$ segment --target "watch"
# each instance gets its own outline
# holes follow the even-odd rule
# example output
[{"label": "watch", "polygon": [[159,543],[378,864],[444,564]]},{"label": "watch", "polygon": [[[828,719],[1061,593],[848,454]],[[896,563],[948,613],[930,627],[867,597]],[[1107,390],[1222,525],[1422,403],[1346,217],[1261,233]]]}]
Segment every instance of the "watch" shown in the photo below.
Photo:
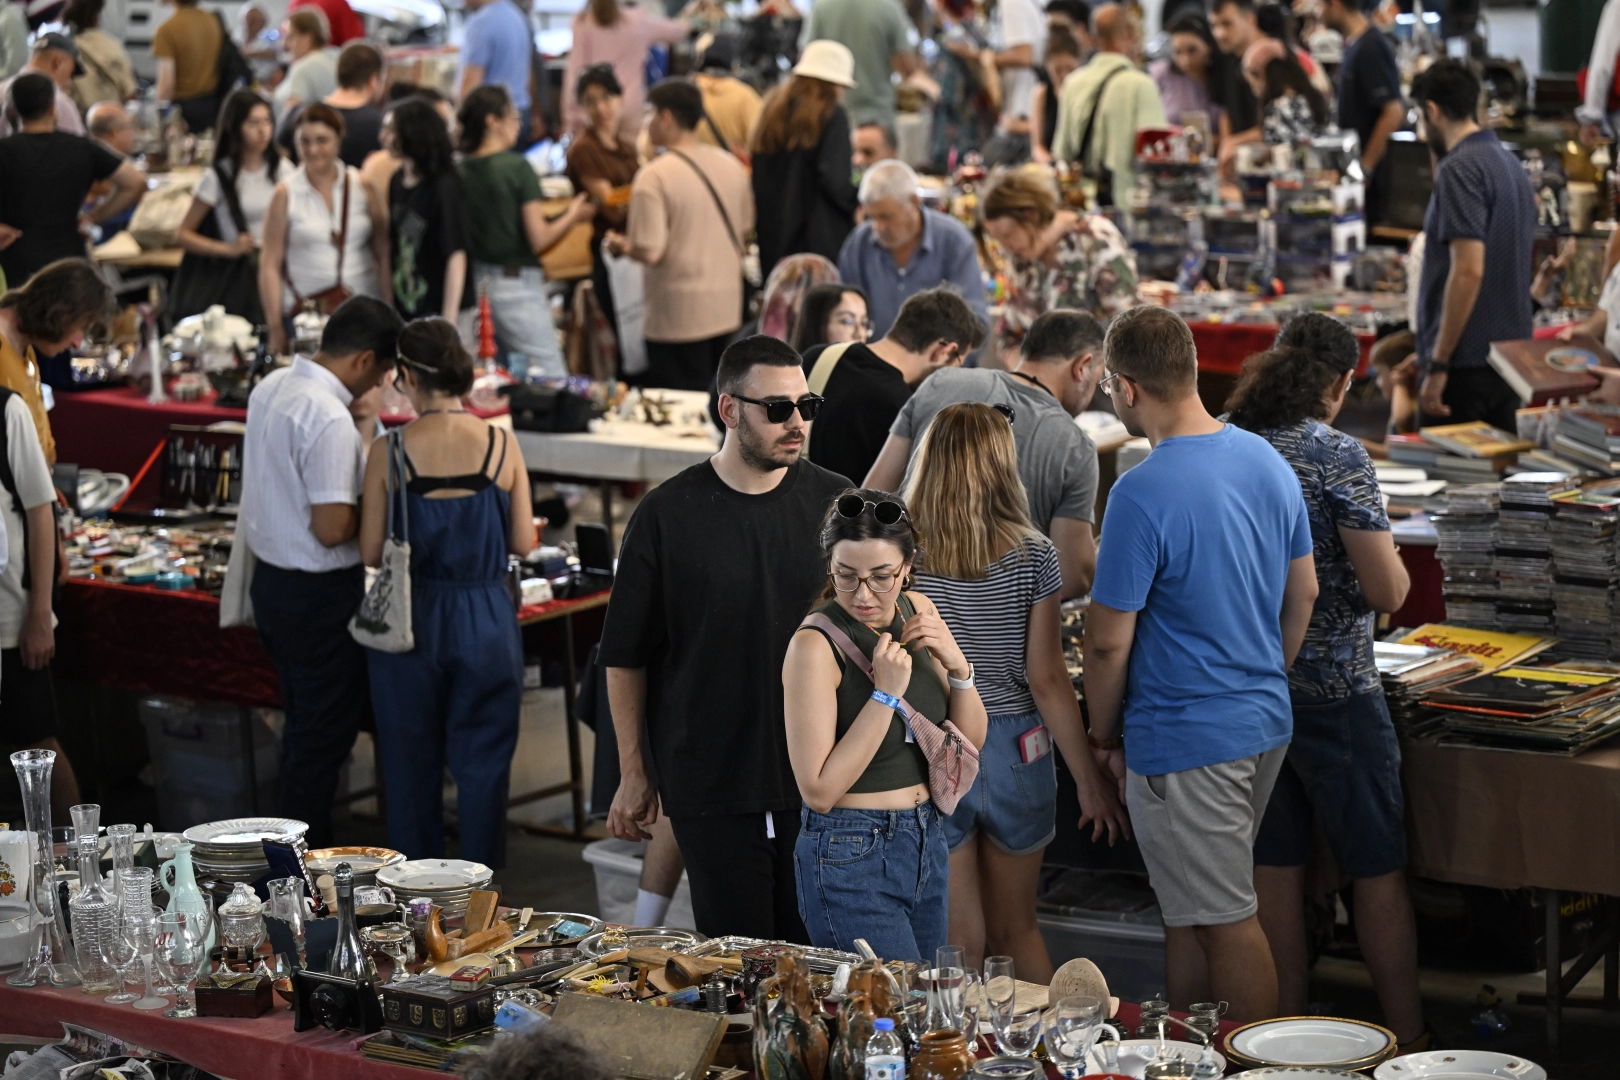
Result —
[{"label": "watch", "polygon": [[969,690],[975,688],[975,669],[970,661],[969,669],[969,673],[966,679],[958,679],[952,676],[947,672],[947,682],[952,689],[959,690]]},{"label": "watch", "polygon": [[1439,360],[1432,357],[1428,360],[1426,370],[1431,373],[1448,373],[1451,365],[1449,360]]}]

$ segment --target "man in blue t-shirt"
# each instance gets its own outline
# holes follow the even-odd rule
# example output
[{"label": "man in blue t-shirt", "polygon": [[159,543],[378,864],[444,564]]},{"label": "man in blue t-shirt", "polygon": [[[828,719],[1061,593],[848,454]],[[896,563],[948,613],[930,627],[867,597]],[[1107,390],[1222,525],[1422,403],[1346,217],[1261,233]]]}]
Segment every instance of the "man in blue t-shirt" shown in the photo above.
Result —
[{"label": "man in blue t-shirt", "polygon": [[1210,417],[1198,397],[1195,345],[1188,325],[1165,309],[1140,305],[1116,316],[1104,341],[1105,372],[1101,383],[1131,434],[1146,436],[1155,447],[1145,461],[1119,478],[1109,495],[1086,630],[1084,665],[1092,744],[1101,766],[1119,781],[1166,925],[1168,990],[1173,1008],[1186,1009],[1192,1001],[1228,1000],[1232,1020],[1252,1021],[1275,1016],[1278,994],[1273,958],[1256,914],[1252,846],[1293,731],[1287,672],[1304,639],[1318,591],[1308,516],[1299,481],[1285,460],[1264,439]]},{"label": "man in blue t-shirt", "polygon": [[506,88],[521,119],[519,147],[529,144],[531,96],[531,39],[528,20],[523,11],[511,0],[467,0],[466,7],[473,12],[465,23],[458,97],[463,100],[473,89],[486,84],[498,84]]}]

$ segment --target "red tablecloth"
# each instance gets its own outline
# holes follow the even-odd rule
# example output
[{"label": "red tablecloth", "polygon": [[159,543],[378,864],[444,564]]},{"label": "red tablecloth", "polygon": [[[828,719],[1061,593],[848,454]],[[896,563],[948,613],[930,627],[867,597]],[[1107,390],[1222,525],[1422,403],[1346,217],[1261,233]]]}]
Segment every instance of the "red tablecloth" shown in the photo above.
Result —
[{"label": "red tablecloth", "polygon": [[212,391],[205,400],[151,405],[135,386],[57,394],[50,419],[59,461],[134,476],[172,424],[205,425],[228,420],[245,421],[246,410],[217,406]]},{"label": "red tablecloth", "polygon": [[[1264,324],[1221,324],[1196,321],[1189,323],[1196,346],[1199,371],[1236,376],[1240,374],[1243,362],[1251,355],[1268,350],[1274,345],[1278,330],[1277,326]],[[1357,373],[1365,373],[1369,360],[1370,350],[1376,339],[1372,334],[1356,333],[1361,349],[1361,360]]]},{"label": "red tablecloth", "polygon": [[336,1033],[320,1028],[294,1033],[292,1013],[279,1005],[257,1019],[225,1018],[168,1019],[158,1010],[141,1012],[128,1005],[107,1005],[103,997],[88,995],[75,988],[13,988],[0,983],[0,1030],[7,1034],[59,1039],[65,1020],[180,1059],[210,1073],[236,1080],[269,1080],[273,1078],[344,1078],[348,1080],[421,1080],[426,1071],[369,1060],[352,1047],[361,1037],[353,1033]]}]

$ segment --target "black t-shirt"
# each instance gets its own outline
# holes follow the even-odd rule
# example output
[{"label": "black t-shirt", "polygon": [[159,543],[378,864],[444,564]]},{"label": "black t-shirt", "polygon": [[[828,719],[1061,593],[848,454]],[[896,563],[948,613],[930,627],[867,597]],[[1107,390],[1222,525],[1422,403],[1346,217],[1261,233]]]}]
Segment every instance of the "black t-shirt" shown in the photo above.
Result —
[{"label": "black t-shirt", "polygon": [[[822,467],[852,478],[857,485],[862,482],[882,449],[894,419],[913,392],[898,369],[881,359],[865,344],[851,344],[838,360],[822,394],[825,400],[811,432],[809,459]],[[817,360],[827,346],[817,346],[804,353],[804,368],[807,378],[813,371]]]},{"label": "black t-shirt", "polygon": [[90,138],[59,132],[42,133],[19,133],[0,140],[0,221],[21,230],[22,235],[0,253],[0,264],[11,287],[20,286],[35,272],[56,259],[86,256],[86,239],[78,230],[79,215],[92,185],[114,174],[124,159]]},{"label": "black t-shirt", "polygon": [[788,642],[827,580],[818,542],[821,521],[834,496],[851,485],[848,480],[802,460],[788,470],[775,491],[749,496],[727,486],[708,461],[689,468],[646,494],[627,526],[598,656],[604,666],[647,669],[646,729],[663,810],[672,817],[798,812],[800,800],[786,748],[781,674]]},{"label": "black t-shirt", "polygon": [[[372,104],[355,108],[337,108],[344,121],[344,133],[339,154],[343,163],[356,168],[363,167],[366,157],[380,148],[380,129],[383,117],[383,111]],[[296,130],[298,119],[307,103],[300,103],[289,110],[282,123],[277,142],[295,164],[301,163],[296,143]]]},{"label": "black t-shirt", "polygon": [[[406,188],[403,168],[395,171],[389,186],[394,304],[402,317],[409,319],[442,314],[446,265],[452,253],[467,250],[468,227],[459,175],[453,167],[437,178]],[[470,307],[475,290],[464,286],[461,307]]]},{"label": "black t-shirt", "polygon": [[1260,127],[1261,112],[1258,100],[1247,80],[1242,74],[1238,58],[1226,57],[1224,62],[1214,64],[1212,75],[1218,82],[1216,97],[1226,110],[1232,132],[1237,133]]},{"label": "black t-shirt", "polygon": [[1363,34],[1345,48],[1338,74],[1338,124],[1342,128],[1356,131],[1361,140],[1363,153],[1380,115],[1388,103],[1400,98],[1401,78],[1394,51],[1386,37],[1375,27],[1370,26]]}]

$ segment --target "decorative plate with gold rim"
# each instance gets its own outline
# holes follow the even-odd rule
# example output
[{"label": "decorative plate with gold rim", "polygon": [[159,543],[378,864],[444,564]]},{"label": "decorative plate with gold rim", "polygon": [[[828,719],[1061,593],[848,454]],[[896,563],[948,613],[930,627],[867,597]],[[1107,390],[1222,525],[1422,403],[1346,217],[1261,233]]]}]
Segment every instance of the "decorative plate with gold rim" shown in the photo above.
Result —
[{"label": "decorative plate with gold rim", "polygon": [[1244,1066],[1307,1066],[1354,1071],[1369,1069],[1392,1057],[1397,1048],[1394,1035],[1388,1029],[1361,1021],[1321,1017],[1293,1017],[1251,1023],[1229,1033],[1222,1043],[1228,1057]]},{"label": "decorative plate with gold rim", "polygon": [[1522,1057],[1487,1051],[1436,1050],[1402,1056],[1385,1062],[1374,1073],[1375,1080],[1429,1080],[1442,1077],[1446,1080],[1546,1080],[1547,1072],[1544,1068]]}]

